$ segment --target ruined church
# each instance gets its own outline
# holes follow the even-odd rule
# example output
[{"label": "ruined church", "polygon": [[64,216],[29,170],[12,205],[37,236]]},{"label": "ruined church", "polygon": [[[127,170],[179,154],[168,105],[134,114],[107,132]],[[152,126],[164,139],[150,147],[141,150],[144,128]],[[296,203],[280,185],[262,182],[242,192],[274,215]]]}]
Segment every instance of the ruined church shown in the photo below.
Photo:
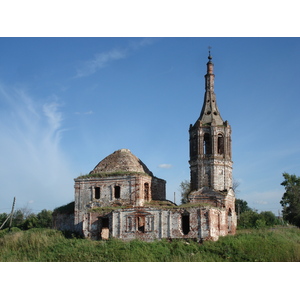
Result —
[{"label": "ruined church", "polygon": [[198,241],[215,240],[228,234],[235,234],[236,228],[235,197],[232,187],[232,173],[231,128],[228,121],[223,121],[218,108],[214,91],[214,66],[211,55],[209,54],[205,79],[205,90],[203,106],[199,117],[195,123],[190,125],[189,132],[190,157],[189,161],[190,169],[190,192],[186,203],[178,206],[173,202],[166,200],[166,180],[155,177],[145,164],[128,149],[120,149],[109,155],[97,164],[89,174],[75,178],[75,201],[69,204],[68,209],[64,206],[55,210],[53,216],[53,228],[72,231],[93,239],[101,239],[116,238],[125,240],[140,239],[147,241],[159,239],[175,239],[179,238],[194,239]]}]

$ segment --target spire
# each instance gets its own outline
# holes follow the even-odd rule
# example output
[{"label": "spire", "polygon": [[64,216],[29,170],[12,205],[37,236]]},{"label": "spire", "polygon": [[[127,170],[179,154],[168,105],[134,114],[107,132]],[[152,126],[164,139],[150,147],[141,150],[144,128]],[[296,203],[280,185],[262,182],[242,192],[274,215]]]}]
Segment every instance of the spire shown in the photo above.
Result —
[{"label": "spire", "polygon": [[216,101],[216,96],[214,92],[214,77],[215,77],[213,69],[214,65],[212,61],[211,50],[210,52],[211,47],[209,47],[209,54],[208,58],[209,60],[207,63],[207,72],[205,76],[205,90],[204,101],[201,113],[199,119],[202,123],[206,124],[210,124],[214,121],[215,125],[223,125],[224,121],[223,121],[218,109]]}]

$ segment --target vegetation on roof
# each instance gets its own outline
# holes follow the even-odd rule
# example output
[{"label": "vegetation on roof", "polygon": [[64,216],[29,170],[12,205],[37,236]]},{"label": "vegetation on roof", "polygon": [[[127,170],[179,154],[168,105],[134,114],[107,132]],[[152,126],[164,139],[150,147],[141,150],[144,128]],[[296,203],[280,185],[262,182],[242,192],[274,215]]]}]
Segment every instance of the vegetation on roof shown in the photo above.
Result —
[{"label": "vegetation on roof", "polygon": [[142,172],[124,171],[113,171],[115,172],[110,172],[92,173],[88,174],[77,177],[77,179],[94,178],[103,178],[119,176],[123,176],[138,175],[143,175],[150,176],[149,174]]},{"label": "vegetation on roof", "polygon": [[[178,206],[180,208],[187,208],[204,207],[209,207],[216,208],[216,206],[211,203],[207,202],[202,202],[192,203],[188,202],[190,203],[185,203]],[[218,208],[220,208],[219,206]]]},{"label": "vegetation on roof", "polygon": [[65,214],[72,214],[74,213],[75,203],[74,201],[73,201],[68,204],[64,205],[54,209],[53,214],[58,214],[56,213]]},{"label": "vegetation on roof", "polygon": [[152,200],[148,203],[147,201],[144,205],[145,206],[156,207],[165,208],[176,207],[178,206],[174,203],[168,200]]}]

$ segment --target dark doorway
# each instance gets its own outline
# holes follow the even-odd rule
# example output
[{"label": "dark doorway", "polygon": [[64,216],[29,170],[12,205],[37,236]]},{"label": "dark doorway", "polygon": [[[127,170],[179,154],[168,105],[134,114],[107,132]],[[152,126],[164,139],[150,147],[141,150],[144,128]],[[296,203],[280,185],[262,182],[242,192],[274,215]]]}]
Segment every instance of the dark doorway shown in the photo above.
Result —
[{"label": "dark doorway", "polygon": [[144,233],[145,231],[145,216],[139,216],[138,218],[137,216],[138,231]]},{"label": "dark doorway", "polygon": [[182,230],[184,235],[188,234],[190,230],[190,218],[189,214],[186,214],[182,215]]},{"label": "dark doorway", "polygon": [[107,217],[103,217],[102,219],[101,217],[102,224],[102,228],[109,228],[109,218]]}]

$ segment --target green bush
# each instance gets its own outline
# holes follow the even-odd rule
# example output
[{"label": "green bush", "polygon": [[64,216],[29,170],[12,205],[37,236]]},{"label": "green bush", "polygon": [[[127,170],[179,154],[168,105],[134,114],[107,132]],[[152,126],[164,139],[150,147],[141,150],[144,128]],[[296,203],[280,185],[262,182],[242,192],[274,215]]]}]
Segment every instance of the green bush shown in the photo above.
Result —
[{"label": "green bush", "polygon": [[260,228],[269,227],[281,224],[279,220],[272,212],[268,211],[258,213],[252,210],[248,210],[250,211],[246,211],[241,214],[239,219],[238,220],[238,228],[245,228],[243,229],[250,228]]}]

